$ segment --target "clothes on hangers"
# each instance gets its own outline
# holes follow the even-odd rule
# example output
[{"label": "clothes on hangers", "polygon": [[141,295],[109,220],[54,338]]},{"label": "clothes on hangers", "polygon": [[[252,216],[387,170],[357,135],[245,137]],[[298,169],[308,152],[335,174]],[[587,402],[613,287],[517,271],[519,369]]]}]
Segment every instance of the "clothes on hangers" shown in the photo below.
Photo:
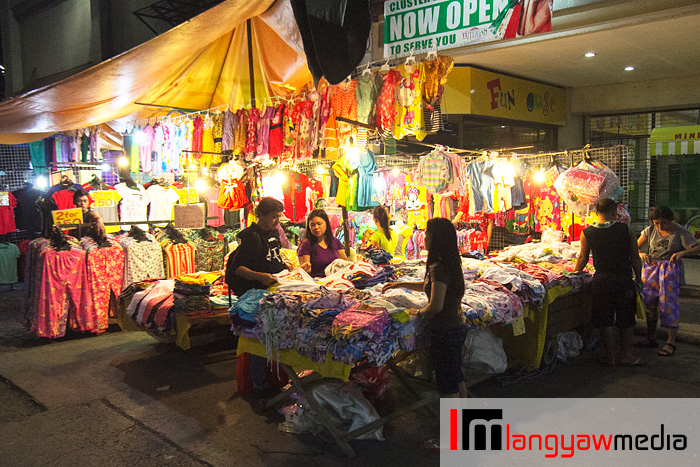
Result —
[{"label": "clothes on hangers", "polygon": [[20,230],[25,230],[31,232],[41,232],[41,211],[37,204],[42,195],[41,191],[35,189],[31,183],[27,183],[24,187],[12,193],[16,200],[15,216],[16,228]]},{"label": "clothes on hangers", "polygon": [[18,282],[18,260],[20,257],[20,252],[17,245],[10,243],[2,242],[0,245],[0,284],[12,284]]}]

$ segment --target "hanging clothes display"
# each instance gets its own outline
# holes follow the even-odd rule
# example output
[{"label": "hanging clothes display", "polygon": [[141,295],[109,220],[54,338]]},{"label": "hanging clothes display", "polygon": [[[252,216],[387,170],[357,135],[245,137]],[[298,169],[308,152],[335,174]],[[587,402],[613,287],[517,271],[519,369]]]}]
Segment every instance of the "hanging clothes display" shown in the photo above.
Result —
[{"label": "hanging clothes display", "polygon": [[0,236],[10,232],[15,232],[17,229],[15,222],[14,210],[17,206],[17,200],[13,194],[5,191],[6,192],[0,192]]},{"label": "hanging clothes display", "polygon": [[401,75],[397,93],[396,116],[394,130],[394,138],[401,139],[406,136],[411,135],[415,136],[421,142],[427,135],[423,118],[423,88],[425,81],[425,76],[423,64],[414,62],[413,64],[408,64],[398,65],[397,70]]}]

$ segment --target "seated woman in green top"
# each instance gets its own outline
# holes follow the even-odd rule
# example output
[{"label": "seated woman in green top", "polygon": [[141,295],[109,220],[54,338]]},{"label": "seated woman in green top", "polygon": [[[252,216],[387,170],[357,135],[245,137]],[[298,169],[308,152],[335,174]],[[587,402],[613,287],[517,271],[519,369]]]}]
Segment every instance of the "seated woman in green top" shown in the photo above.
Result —
[{"label": "seated woman in green top", "polygon": [[371,236],[369,240],[371,244],[388,252],[393,255],[395,251],[397,243],[397,236],[393,234],[389,226],[389,217],[385,208],[381,205],[374,207],[373,214],[373,218],[378,231]]}]

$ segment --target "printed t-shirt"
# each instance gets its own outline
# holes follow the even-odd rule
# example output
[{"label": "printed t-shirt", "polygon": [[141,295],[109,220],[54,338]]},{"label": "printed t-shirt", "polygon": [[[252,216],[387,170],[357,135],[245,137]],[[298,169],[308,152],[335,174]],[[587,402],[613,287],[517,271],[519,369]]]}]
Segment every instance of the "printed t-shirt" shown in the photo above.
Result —
[{"label": "printed t-shirt", "polygon": [[176,190],[170,187],[165,187],[158,185],[151,185],[145,192],[150,204],[149,221],[170,220],[172,219],[173,209],[173,205],[179,200],[179,196]]},{"label": "printed t-shirt", "polygon": [[697,244],[698,240],[688,231],[680,226],[677,226],[675,231],[665,237],[661,236],[655,226],[651,225],[642,231],[642,235],[646,238],[649,244],[649,255],[652,259],[663,260],[669,260],[673,254],[690,248]]},{"label": "printed t-shirt", "polygon": [[[129,188],[125,183],[120,183],[115,185],[115,189],[122,198],[120,205],[120,221],[124,222],[147,221],[147,208],[150,202],[142,185],[138,185],[136,189]],[[140,224],[139,227],[144,230],[148,230],[148,224]],[[130,226],[124,226],[124,230],[129,230]]]},{"label": "printed t-shirt", "polygon": [[343,245],[337,238],[333,237],[332,244],[327,248],[323,248],[317,243],[312,246],[308,238],[302,241],[297,251],[298,256],[310,256],[311,268],[311,277],[325,277],[325,269],[330,263],[339,258],[338,251],[343,249]]},{"label": "printed t-shirt", "polygon": [[4,235],[9,232],[15,232],[17,229],[15,223],[14,213],[13,211],[17,204],[16,199],[10,192],[0,192],[0,234]]}]

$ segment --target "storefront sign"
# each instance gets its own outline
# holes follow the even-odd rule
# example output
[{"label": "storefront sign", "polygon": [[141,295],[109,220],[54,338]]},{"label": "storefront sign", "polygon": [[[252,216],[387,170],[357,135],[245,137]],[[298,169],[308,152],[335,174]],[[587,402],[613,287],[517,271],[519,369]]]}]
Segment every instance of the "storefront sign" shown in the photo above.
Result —
[{"label": "storefront sign", "polygon": [[700,154],[700,125],[698,126],[688,126],[657,128],[653,129],[650,136],[650,156],[669,155],[677,155]]},{"label": "storefront sign", "polygon": [[198,204],[174,205],[174,225],[176,228],[199,229],[204,228],[205,222],[204,207],[204,203],[196,203]]},{"label": "storefront sign", "polygon": [[384,3],[384,57],[425,53],[432,50],[441,50],[498,40],[551,31],[551,10],[552,6],[550,1],[512,0],[389,0]]},{"label": "storefront sign", "polygon": [[500,74],[471,67],[455,67],[450,74],[445,85],[442,112],[448,114],[460,114],[479,115],[497,118],[560,125],[566,125],[566,93],[565,89]]},{"label": "storefront sign", "polygon": [[58,225],[75,224],[83,224],[83,213],[81,208],[72,208],[74,209],[56,210],[52,211],[53,220],[54,224]]}]

